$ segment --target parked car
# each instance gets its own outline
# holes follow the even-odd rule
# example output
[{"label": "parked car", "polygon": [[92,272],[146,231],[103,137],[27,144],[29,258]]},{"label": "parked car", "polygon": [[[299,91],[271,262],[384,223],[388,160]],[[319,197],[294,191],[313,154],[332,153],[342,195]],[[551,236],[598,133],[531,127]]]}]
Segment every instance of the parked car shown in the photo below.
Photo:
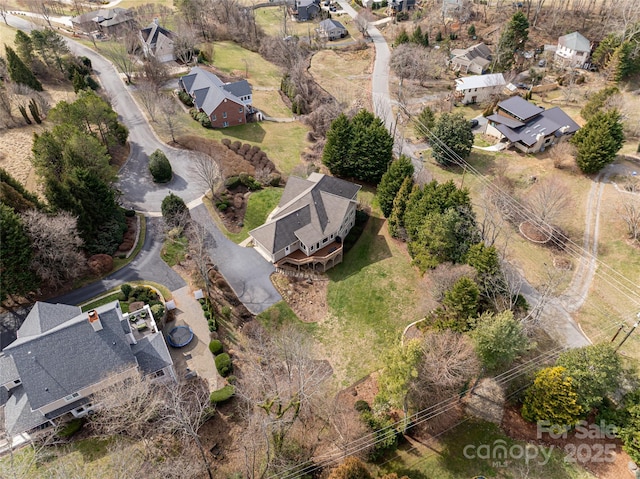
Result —
[{"label": "parked car", "polygon": [[479,123],[477,119],[474,118],[474,119],[469,120],[469,124],[471,128],[473,128],[477,127]]},{"label": "parked car", "polygon": [[538,66],[541,67],[545,67],[546,65],[546,61],[545,59],[541,59],[538,63]]}]

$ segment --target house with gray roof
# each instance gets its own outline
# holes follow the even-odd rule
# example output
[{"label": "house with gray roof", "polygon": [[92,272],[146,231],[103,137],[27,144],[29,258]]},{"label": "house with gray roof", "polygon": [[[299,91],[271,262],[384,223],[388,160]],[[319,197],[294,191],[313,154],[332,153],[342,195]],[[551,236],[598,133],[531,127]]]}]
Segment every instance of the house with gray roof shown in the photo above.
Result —
[{"label": "house with gray roof", "polygon": [[225,83],[216,75],[199,67],[195,67],[190,70],[190,73],[182,77],[178,81],[180,88],[190,95],[196,108],[205,113],[210,119],[213,128],[223,128],[247,123],[247,118],[253,111],[252,106],[252,87],[245,79],[234,82]]},{"label": "house with gray roof", "polygon": [[343,252],[343,240],[354,225],[357,202],[357,194],[361,187],[353,183],[344,180],[318,173],[313,173],[306,179],[291,176],[288,180],[279,204],[269,216],[263,225],[249,232],[256,250],[269,261],[278,266],[288,264],[299,268],[304,266],[324,271],[342,262]]},{"label": "house with gray roof", "polygon": [[495,113],[487,117],[486,134],[509,142],[509,146],[513,146],[524,153],[535,153],[541,151],[569,138],[580,128],[560,107],[554,107],[547,110],[531,103],[518,96],[514,96],[497,104]]},{"label": "house with gray roof", "polygon": [[100,390],[123,381],[139,372],[154,380],[176,380],[172,360],[162,334],[158,329],[149,305],[134,313],[122,313],[119,302],[115,301],[86,312],[75,306],[37,302],[18,331],[17,338],[0,353],[0,386],[8,391],[8,398],[4,407],[4,423],[7,433],[11,436],[54,425],[58,419],[67,414],[82,417],[101,405],[92,403],[92,395]]},{"label": "house with gray roof", "polygon": [[325,19],[319,23],[318,27],[316,30],[320,38],[331,41],[334,40],[344,38],[348,33],[347,29],[338,21],[331,19]]},{"label": "house with gray roof", "polygon": [[491,62],[492,56],[490,49],[482,42],[464,49],[455,49],[451,50],[450,55],[449,65],[452,70],[460,72],[464,74],[474,74],[481,75],[487,70]]},{"label": "house with gray roof", "polygon": [[156,18],[149,26],[139,31],[139,36],[145,57],[154,57],[161,62],[169,62],[175,60],[174,45],[174,33],[160,26]]},{"label": "house with gray roof", "polygon": [[85,13],[71,18],[71,23],[74,30],[87,33],[92,32],[99,32],[108,35],[117,35],[125,29],[132,25],[134,21],[133,13],[129,10],[117,7],[109,9],[101,9]]},{"label": "house with gray roof", "polygon": [[560,68],[579,68],[588,62],[591,51],[591,44],[589,40],[577,31],[572,33],[559,37],[554,59],[556,66]]},{"label": "house with gray roof", "polygon": [[321,9],[320,6],[320,0],[295,0],[295,8],[294,15],[298,21],[307,21],[312,19],[317,16]]}]

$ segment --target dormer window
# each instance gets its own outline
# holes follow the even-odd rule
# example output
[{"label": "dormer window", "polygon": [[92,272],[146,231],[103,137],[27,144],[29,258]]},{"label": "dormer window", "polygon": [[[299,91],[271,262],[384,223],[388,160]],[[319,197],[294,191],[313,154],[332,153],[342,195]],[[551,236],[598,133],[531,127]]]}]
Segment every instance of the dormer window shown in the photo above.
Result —
[{"label": "dormer window", "polygon": [[64,397],[64,400],[67,402],[71,402],[81,397],[80,393],[76,392]]}]

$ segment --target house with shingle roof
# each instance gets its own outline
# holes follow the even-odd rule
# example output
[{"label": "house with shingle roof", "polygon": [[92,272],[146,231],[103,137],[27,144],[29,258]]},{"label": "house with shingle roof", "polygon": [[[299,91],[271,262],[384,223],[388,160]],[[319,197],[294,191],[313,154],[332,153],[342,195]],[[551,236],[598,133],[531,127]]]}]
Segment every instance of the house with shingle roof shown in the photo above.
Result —
[{"label": "house with shingle roof", "polygon": [[316,30],[320,38],[331,41],[334,40],[344,38],[348,33],[347,29],[345,28],[343,24],[336,20],[330,19],[325,19],[319,23],[319,25]]},{"label": "house with shingle roof", "polygon": [[152,379],[176,380],[172,360],[162,334],[158,329],[148,304],[140,312],[122,313],[119,302],[115,301],[86,312],[75,306],[37,302],[17,332],[17,339],[0,352],[0,387],[8,391],[8,398],[4,407],[4,430],[11,436],[55,425],[58,419],[68,414],[81,418],[100,405],[92,403],[92,394],[140,372]]},{"label": "house with shingle roof", "polygon": [[72,18],[71,19],[72,26],[75,30],[88,33],[89,32],[97,31],[109,35],[116,35],[129,26],[134,23],[133,13],[129,10],[117,7],[109,9],[101,9],[85,13]]},{"label": "house with shingle roof", "polygon": [[554,59],[557,67],[562,68],[568,67],[573,68],[577,68],[581,67],[588,62],[591,51],[591,44],[589,40],[577,31],[572,33],[559,37]]},{"label": "house with shingle roof", "polygon": [[174,33],[160,26],[156,18],[149,26],[139,31],[139,36],[145,57],[154,57],[161,62],[169,62],[175,60],[174,47]]},{"label": "house with shingle roof", "polygon": [[225,83],[216,75],[199,67],[193,67],[189,73],[178,80],[179,87],[190,95],[196,108],[205,113],[210,119],[212,127],[219,128],[241,125],[247,123],[247,115],[252,112],[252,87],[245,79],[234,82]]},{"label": "house with shingle roof", "polygon": [[510,145],[525,153],[536,153],[571,137],[580,127],[560,107],[554,107],[547,110],[531,103],[518,96],[514,96],[508,99],[498,103],[495,113],[487,117],[485,134],[509,141]]},{"label": "house with shingle roof", "polygon": [[279,204],[263,225],[249,232],[256,250],[269,261],[278,266],[288,264],[299,268],[303,266],[324,271],[342,262],[343,252],[343,240],[354,225],[357,202],[357,194],[361,187],[348,181],[318,173],[313,173],[306,179],[291,176],[288,180]]},{"label": "house with shingle roof", "polygon": [[464,49],[455,49],[451,50],[449,64],[452,70],[467,74],[471,73],[481,75],[487,70],[492,58],[490,49],[483,43],[480,43]]}]

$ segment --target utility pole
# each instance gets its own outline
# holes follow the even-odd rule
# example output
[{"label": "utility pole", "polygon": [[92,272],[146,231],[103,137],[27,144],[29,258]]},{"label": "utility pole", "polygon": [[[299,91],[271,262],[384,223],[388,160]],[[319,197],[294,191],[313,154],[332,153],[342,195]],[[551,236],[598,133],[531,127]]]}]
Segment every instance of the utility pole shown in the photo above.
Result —
[{"label": "utility pole", "polygon": [[616,338],[617,338],[619,334],[624,328],[625,324],[623,323],[621,323],[620,326],[617,331],[613,337],[610,342],[614,342]]},{"label": "utility pole", "polygon": [[[638,327],[639,323],[638,320],[632,327],[629,332],[628,332],[620,343],[616,348],[615,351],[617,352],[619,349],[625,342],[629,337],[634,330]],[[639,312],[638,317],[640,317],[640,313]]]}]

